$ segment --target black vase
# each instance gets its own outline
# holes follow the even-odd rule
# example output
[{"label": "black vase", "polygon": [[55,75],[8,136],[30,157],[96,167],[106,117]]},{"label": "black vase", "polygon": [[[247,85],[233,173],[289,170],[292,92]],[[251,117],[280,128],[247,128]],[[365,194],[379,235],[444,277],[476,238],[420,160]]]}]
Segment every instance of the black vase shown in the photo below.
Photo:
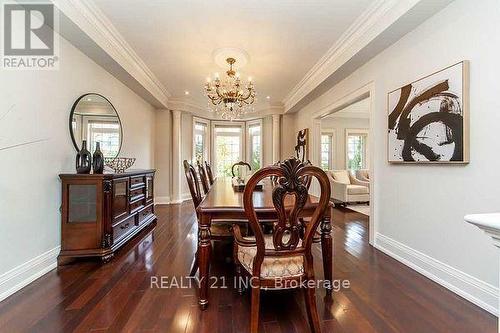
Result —
[{"label": "black vase", "polygon": [[100,149],[100,142],[96,142],[96,149],[92,157],[92,163],[93,173],[96,174],[102,174],[104,169],[104,158],[103,154]]},{"label": "black vase", "polygon": [[76,158],[76,170],[78,174],[89,174],[91,170],[92,163],[91,160],[92,158],[91,154],[87,149],[87,144],[86,140],[82,140],[82,146],[81,150],[77,153]]}]

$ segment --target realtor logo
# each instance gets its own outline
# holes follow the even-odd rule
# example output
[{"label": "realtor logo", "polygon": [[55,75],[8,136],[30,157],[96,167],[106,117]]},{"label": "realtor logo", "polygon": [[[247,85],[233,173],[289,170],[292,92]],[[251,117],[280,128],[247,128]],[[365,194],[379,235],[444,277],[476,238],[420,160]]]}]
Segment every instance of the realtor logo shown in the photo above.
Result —
[{"label": "realtor logo", "polygon": [[3,47],[2,68],[7,69],[55,69],[58,62],[58,58],[56,54],[56,42],[54,30],[56,22],[55,12],[53,4],[39,3],[5,3],[3,6]]}]

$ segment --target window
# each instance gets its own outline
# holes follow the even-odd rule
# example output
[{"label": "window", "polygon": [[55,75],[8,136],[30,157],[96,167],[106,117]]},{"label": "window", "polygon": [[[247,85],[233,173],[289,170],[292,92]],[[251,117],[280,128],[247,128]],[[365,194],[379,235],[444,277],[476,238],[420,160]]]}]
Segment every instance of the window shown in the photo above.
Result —
[{"label": "window", "polygon": [[324,170],[330,170],[334,168],[333,165],[333,150],[334,134],[332,133],[327,133],[325,132],[321,134],[321,168]]},{"label": "window", "polygon": [[347,162],[347,168],[351,170],[364,169],[368,167],[367,162],[367,138],[368,136],[366,130],[360,131],[346,130],[346,140]]},{"label": "window", "polygon": [[218,177],[224,177],[231,176],[231,168],[233,164],[243,159],[243,135],[244,123],[237,123],[233,122],[232,125],[226,124],[214,124],[213,128],[214,144],[214,154],[216,173]]},{"label": "window", "polygon": [[209,161],[209,121],[204,119],[194,117],[193,120],[193,163],[199,160],[201,164],[205,161]]},{"label": "window", "polygon": [[260,169],[262,165],[262,120],[258,120],[247,123],[247,133],[248,137],[247,142],[248,160],[253,172],[254,171]]},{"label": "window", "polygon": [[89,143],[89,148],[91,152],[95,151],[97,142],[100,142],[100,148],[103,153],[104,157],[113,157],[117,156],[119,151],[120,145],[120,126],[119,122],[114,121],[94,120],[89,119],[87,123],[87,140]]}]

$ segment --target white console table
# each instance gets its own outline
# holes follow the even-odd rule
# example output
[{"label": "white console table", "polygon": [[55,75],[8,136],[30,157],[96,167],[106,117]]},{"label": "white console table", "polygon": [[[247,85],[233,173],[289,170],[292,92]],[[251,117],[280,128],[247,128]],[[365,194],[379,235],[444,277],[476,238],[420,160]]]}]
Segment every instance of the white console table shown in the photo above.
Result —
[{"label": "white console table", "polygon": [[[492,213],[490,214],[474,214],[466,215],[464,218],[465,221],[472,224],[476,226],[482,230],[488,235],[492,238],[493,244],[500,250],[500,213]],[[500,333],[500,321],[498,327],[498,332]]]}]

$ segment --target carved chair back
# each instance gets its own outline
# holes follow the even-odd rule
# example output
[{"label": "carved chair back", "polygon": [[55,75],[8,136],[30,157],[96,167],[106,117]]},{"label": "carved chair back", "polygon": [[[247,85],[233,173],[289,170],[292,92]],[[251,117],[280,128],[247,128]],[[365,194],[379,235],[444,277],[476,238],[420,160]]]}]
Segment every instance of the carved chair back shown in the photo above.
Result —
[{"label": "carved chair back", "polygon": [[196,209],[201,202],[202,201],[202,197],[196,172],[193,166],[186,160],[184,160],[183,165],[186,178],[190,192],[195,208]]},{"label": "carved chair back", "polygon": [[252,170],[250,164],[246,162],[242,161],[240,161],[232,165],[231,171],[232,173],[232,177],[235,177],[235,168],[239,166],[246,166],[249,170],[250,171]]},{"label": "carved chair back", "polygon": [[[310,165],[305,166],[301,161],[295,158],[291,158],[282,162],[279,166],[274,165],[263,168],[256,172],[247,182],[243,197],[245,212],[255,236],[257,251],[253,264],[252,276],[260,276],[261,265],[265,256],[280,256],[278,257],[303,255],[305,259],[304,269],[308,275],[313,273],[311,248],[314,234],[329,204],[330,192],[330,185],[327,174],[320,168]],[[272,196],[273,204],[278,216],[278,220],[273,229],[272,237],[274,249],[265,249],[264,234],[256,214],[253,201],[253,193],[255,187],[263,178],[276,176],[278,180],[273,189]],[[321,191],[319,202],[309,222],[305,227],[299,217],[302,210],[309,200],[308,189],[304,177],[314,177],[318,180]],[[295,197],[293,204],[285,208],[285,199],[289,194]]]},{"label": "carved chair back", "polygon": [[212,174],[211,166],[205,160],[205,167],[206,171],[209,181],[210,185],[213,185],[214,181],[213,172]]},{"label": "carved chair back", "polygon": [[[312,180],[312,176],[308,175],[306,175],[302,177],[302,179],[308,190],[309,190]],[[303,162],[304,166],[308,166],[313,164],[309,161],[311,160],[306,160],[308,161]]]},{"label": "carved chair back", "polygon": [[197,161],[197,165],[198,171],[200,177],[203,190],[205,195],[208,193],[209,189],[209,185],[207,176],[205,170],[202,165],[199,161]]}]

